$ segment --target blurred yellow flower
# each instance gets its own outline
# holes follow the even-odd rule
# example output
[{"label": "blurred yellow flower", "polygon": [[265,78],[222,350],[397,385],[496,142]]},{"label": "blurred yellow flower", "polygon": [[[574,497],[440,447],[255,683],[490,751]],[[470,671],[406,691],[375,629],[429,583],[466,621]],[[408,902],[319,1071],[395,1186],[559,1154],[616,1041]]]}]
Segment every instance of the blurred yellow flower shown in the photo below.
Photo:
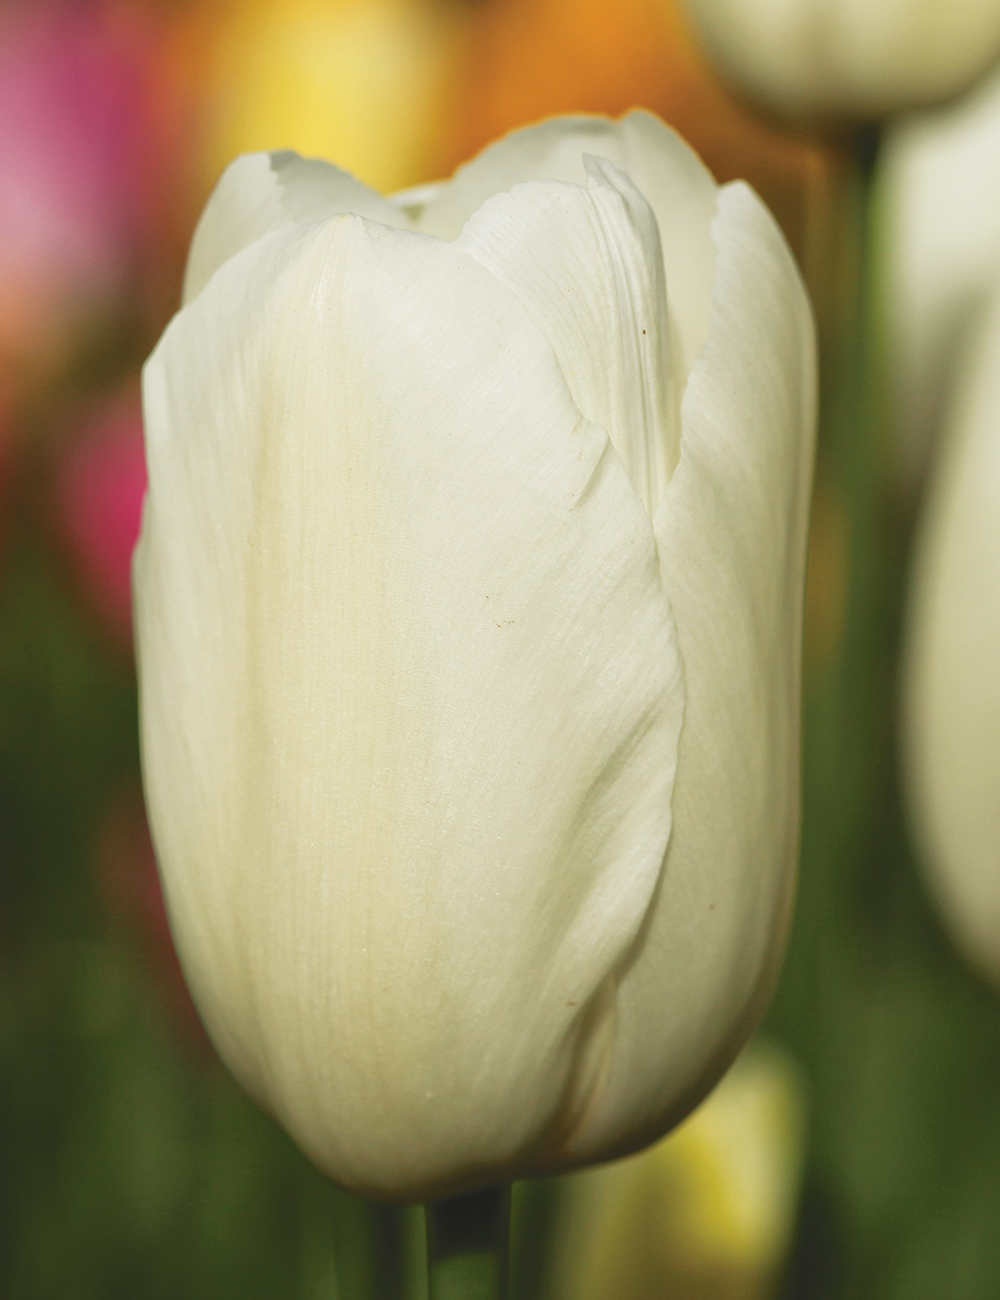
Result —
[{"label": "blurred yellow flower", "polygon": [[787,1253],[793,1230],[804,1144],[805,1110],[803,1081],[796,1061],[778,1044],[759,1042],[748,1049],[706,1102],[674,1133],[640,1155],[566,1178],[567,1202],[553,1268],[553,1300],[695,1300],[760,1300],[771,1293]]},{"label": "blurred yellow flower", "polygon": [[462,27],[462,11],[425,0],[285,0],[278,6],[263,0],[242,0],[222,8],[214,25],[204,70],[205,129],[203,149],[204,182],[212,182],[236,154],[278,147],[291,148],[306,156],[336,157],[342,166],[376,189],[391,190],[425,179],[436,169],[435,146]]}]

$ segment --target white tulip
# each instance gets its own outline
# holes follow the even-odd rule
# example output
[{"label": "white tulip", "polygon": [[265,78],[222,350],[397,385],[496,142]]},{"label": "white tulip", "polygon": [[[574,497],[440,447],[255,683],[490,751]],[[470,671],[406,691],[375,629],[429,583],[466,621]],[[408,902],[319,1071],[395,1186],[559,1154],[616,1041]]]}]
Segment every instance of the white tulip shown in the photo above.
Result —
[{"label": "white tulip", "polygon": [[694,25],[720,68],[759,102],[775,112],[795,118],[875,120],[895,111],[937,102],[959,93],[1000,57],[1000,7],[995,0],[819,0],[684,0]]},{"label": "white tulip", "polygon": [[334,1179],[365,1194],[396,1199],[432,1197],[520,1174],[575,1166],[639,1148],[684,1116],[728,1064],[758,1018],[780,962],[796,859],[800,613],[815,398],[811,315],[792,259],[774,221],[746,185],[717,186],[694,154],[656,118],[636,112],[619,121],[575,117],[547,122],[497,142],[443,185],[385,200],[333,166],[284,153],[240,157],[223,176],[193,240],[184,305],[148,362],[144,384],[150,486],[135,567],[144,771],[153,832],[181,960],[210,1033],[236,1076]]},{"label": "white tulip", "polygon": [[887,323],[902,476],[912,485],[920,476],[949,399],[950,379],[966,336],[983,309],[1000,269],[1000,76],[996,75],[950,108],[903,118],[888,130],[880,173],[880,200],[883,210],[882,254],[884,261]]},{"label": "white tulip", "polygon": [[909,614],[906,685],[907,767],[911,815],[930,885],[960,946],[985,974],[1000,983],[1000,512],[1000,291],[967,355],[947,426],[941,459],[934,477],[915,564]]}]

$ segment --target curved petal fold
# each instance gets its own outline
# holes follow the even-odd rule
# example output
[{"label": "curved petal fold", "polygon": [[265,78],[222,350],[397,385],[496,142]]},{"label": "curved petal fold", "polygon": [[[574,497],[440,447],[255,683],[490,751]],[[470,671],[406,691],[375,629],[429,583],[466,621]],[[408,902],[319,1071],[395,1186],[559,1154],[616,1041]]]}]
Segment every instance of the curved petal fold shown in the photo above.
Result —
[{"label": "curved petal fold", "polygon": [[580,1162],[638,1148],[683,1115],[725,1069],[765,1004],[778,968],[791,904],[797,848],[800,644],[806,532],[815,412],[815,354],[811,313],[794,262],[774,221],[750,189],[737,182],[722,189],[713,229],[717,251],[712,326],[683,398],[681,458],[655,518],[661,568],[676,616],[685,671],[686,706],[673,801],[674,825],[663,877],[640,940],[619,975],[616,1034],[605,1085],[570,1147]]},{"label": "curved petal fold", "polygon": [[460,169],[423,209],[417,228],[446,240],[456,239],[468,219],[493,195],[504,193],[520,182],[544,180],[587,184],[585,155],[608,159],[625,172],[653,210],[659,226],[672,323],[675,332],[674,367],[678,382],[683,384],[708,332],[714,254],[709,225],[715,212],[717,189],[713,178],[699,158],[675,132],[650,113],[636,110],[617,120],[594,116],[556,118],[512,133],[493,144]]},{"label": "curved petal fold", "polygon": [[650,517],[664,492],[678,457],[679,415],[676,386],[671,385],[667,300],[658,227],[650,207],[622,171],[609,161],[586,156],[587,186],[558,182],[531,182],[490,198],[467,223],[457,242],[513,291],[551,343],[577,405],[588,418],[606,428]]}]

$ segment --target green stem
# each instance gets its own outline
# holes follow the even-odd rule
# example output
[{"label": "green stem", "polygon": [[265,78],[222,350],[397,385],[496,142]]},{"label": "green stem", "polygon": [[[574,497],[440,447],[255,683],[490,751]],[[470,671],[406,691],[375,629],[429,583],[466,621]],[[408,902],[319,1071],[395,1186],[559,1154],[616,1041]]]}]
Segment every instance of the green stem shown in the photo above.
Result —
[{"label": "green stem", "polygon": [[399,1300],[404,1293],[406,1267],[404,1210],[397,1206],[373,1205],[371,1209],[371,1221],[373,1248],[373,1290],[374,1300]]},{"label": "green stem", "polygon": [[837,272],[830,282],[837,291],[819,302],[821,377],[820,431],[810,559],[809,638],[806,662],[802,848],[799,896],[788,955],[769,1023],[792,1044],[810,1072],[813,1085],[812,1150],[807,1178],[816,1188],[843,1187],[855,1119],[845,1099],[857,1096],[858,1060],[866,1007],[873,997],[872,952],[878,952],[878,937],[871,934],[873,894],[885,873],[881,826],[892,777],[891,729],[894,694],[894,609],[898,601],[895,523],[889,469],[882,336],[879,319],[878,246],[874,182],[879,134],[874,127],[856,135],[843,170],[825,259]]},{"label": "green stem", "polygon": [[[873,196],[878,144],[877,128],[861,131],[854,142],[855,174],[848,206],[845,235],[857,241],[846,260],[854,265],[853,283],[839,340],[827,340],[827,388],[822,411],[820,456],[844,511],[846,525],[847,595],[839,649],[830,678],[834,716],[833,765],[828,792],[838,807],[828,808],[833,826],[840,822],[854,846],[843,845],[849,857],[869,840],[871,815],[878,806],[878,773],[885,767],[887,728],[884,709],[891,699],[888,624],[886,607],[889,552],[884,396],[882,386],[881,334],[877,317],[877,246]],[[844,808],[856,810],[854,824],[843,826]]]},{"label": "green stem", "polygon": [[[825,1056],[835,1037],[818,1010],[848,994],[842,966],[858,938],[854,910],[870,860],[873,822],[877,817],[888,765],[889,708],[892,699],[889,571],[891,554],[884,409],[877,304],[873,186],[878,139],[874,129],[858,135],[842,178],[827,257],[837,269],[838,296],[819,310],[821,375],[820,429],[810,568],[809,618],[814,632],[806,662],[802,867],[797,916],[774,1019],[784,1023],[805,1058]],[[844,1019],[839,1006],[833,1022]]]},{"label": "green stem", "polygon": [[427,1206],[427,1239],[429,1300],[506,1300],[508,1289],[510,1198],[509,1184],[433,1203]]},{"label": "green stem", "polygon": [[[894,696],[890,606],[891,526],[883,381],[884,361],[878,315],[877,239],[874,188],[879,133],[872,127],[854,140],[854,175],[844,223],[845,238],[856,241],[845,258],[854,271],[839,337],[827,340],[827,390],[821,425],[821,471],[839,501],[845,523],[847,589],[840,640],[825,683],[818,681],[819,701],[826,711],[827,745],[820,729],[812,755],[817,817],[811,830],[825,837],[833,875],[831,904],[840,912],[845,935],[859,936],[857,922],[869,884],[876,827],[882,807],[890,764],[890,714]],[[841,957],[850,949],[842,943]]]}]

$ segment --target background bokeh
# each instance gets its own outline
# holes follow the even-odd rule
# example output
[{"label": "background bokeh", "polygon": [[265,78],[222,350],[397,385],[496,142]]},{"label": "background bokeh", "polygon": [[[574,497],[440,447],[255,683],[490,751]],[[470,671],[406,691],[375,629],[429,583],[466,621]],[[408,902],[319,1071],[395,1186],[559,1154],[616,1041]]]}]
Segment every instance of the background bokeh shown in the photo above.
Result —
[{"label": "background bokeh", "polygon": [[[377,1292],[390,1236],[381,1213],[330,1187],[232,1084],[198,1025],[171,948],[140,796],[128,572],[144,486],[138,370],[178,302],[184,255],[196,217],[224,163],[243,150],[284,146],[329,157],[385,191],[439,177],[505,130],[558,111],[653,108],[692,142],[720,181],[745,176],[775,210],[809,282],[821,326],[837,320],[855,252],[834,238],[838,213],[852,201],[846,145],[785,135],[757,118],[710,75],[671,0],[4,0],[0,5],[0,1294],[12,1300],[360,1298]],[[886,543],[878,561],[853,550],[839,469],[821,449],[808,588],[805,811],[800,899],[788,960],[759,1052],[729,1091],[642,1166],[520,1187],[515,1216],[516,1297],[613,1295],[616,1300],[869,1297],[885,1300],[975,1300],[1000,1293],[1000,999],[968,971],[943,934],[915,873],[895,792],[893,663],[908,538],[919,487],[874,502]],[[884,594],[876,645],[850,640],[853,593],[868,586]],[[565,1280],[591,1248],[590,1290]]]}]

